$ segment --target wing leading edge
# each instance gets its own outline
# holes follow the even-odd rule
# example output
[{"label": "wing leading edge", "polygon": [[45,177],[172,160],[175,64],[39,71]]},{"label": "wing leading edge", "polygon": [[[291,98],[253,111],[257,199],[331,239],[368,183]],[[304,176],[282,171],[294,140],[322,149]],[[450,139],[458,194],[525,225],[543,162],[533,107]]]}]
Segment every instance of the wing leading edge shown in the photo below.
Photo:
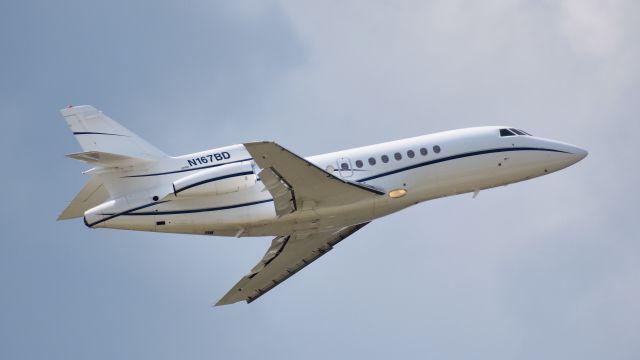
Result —
[{"label": "wing leading edge", "polygon": [[314,233],[309,235],[295,234],[275,238],[262,260],[214,305],[217,306],[230,304],[241,301],[250,303],[266,293],[332,249],[332,247],[369,223],[364,223],[357,225],[346,227],[336,232]]},{"label": "wing leading edge", "polygon": [[262,170],[259,175],[265,187],[273,195],[277,215],[281,216],[295,211],[302,208],[303,202],[308,201],[313,203],[320,207],[338,206],[370,199],[385,194],[385,192],[370,186],[341,179],[321,169],[315,165],[274,142],[255,142],[243,144],[256,163]]}]

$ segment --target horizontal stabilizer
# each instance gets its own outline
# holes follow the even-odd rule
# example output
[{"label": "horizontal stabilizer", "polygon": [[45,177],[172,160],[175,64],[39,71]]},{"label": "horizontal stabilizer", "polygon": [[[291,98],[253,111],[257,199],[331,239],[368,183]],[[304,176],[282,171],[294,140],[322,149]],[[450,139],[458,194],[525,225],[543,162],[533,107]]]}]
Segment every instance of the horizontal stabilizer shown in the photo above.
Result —
[{"label": "horizontal stabilizer", "polygon": [[85,211],[102,203],[109,199],[109,194],[99,178],[94,176],[89,181],[83,188],[74,198],[63,212],[59,215],[58,220],[63,220],[81,217],[84,215]]},{"label": "horizontal stabilizer", "polygon": [[96,151],[85,152],[66,154],[67,157],[89,163],[93,165],[108,167],[130,166],[153,162],[153,159],[134,157],[111,153]]}]

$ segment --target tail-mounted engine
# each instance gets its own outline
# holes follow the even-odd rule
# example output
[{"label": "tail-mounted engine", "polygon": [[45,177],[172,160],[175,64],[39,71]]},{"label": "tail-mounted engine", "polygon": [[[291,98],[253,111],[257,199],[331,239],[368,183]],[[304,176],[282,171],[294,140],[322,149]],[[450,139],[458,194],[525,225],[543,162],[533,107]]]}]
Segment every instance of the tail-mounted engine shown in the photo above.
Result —
[{"label": "tail-mounted engine", "polygon": [[252,165],[249,161],[223,165],[218,167],[202,170],[196,173],[177,180],[173,182],[174,196],[179,197],[209,196],[225,194],[240,191],[255,185],[257,178]]},{"label": "tail-mounted engine", "polygon": [[[122,215],[138,215],[142,212],[149,211],[144,209],[169,201],[173,198],[184,198],[202,196],[211,196],[231,193],[241,191],[255,185],[258,180],[250,161],[245,162],[229,164],[202,170],[194,174],[184,177],[173,182],[172,187],[168,184],[159,188],[150,189],[141,192],[110,200],[90,209],[85,212],[85,224],[90,227],[99,227],[106,226],[108,222],[118,221]],[[141,230],[147,230],[141,222]]]}]

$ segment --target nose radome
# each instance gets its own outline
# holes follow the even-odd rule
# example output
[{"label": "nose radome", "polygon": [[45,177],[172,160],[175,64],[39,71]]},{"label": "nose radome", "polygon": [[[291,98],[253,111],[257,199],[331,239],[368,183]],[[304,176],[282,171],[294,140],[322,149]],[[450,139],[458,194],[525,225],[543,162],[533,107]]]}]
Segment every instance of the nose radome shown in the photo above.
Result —
[{"label": "nose radome", "polygon": [[577,158],[576,162],[577,161],[579,161],[583,159],[588,155],[588,151],[584,149],[578,147],[574,148],[577,149],[573,153]]},{"label": "nose radome", "polygon": [[563,150],[568,153],[569,153],[575,163],[583,159],[588,155],[588,151],[584,149],[574,145],[568,145],[567,143],[567,147]]},{"label": "nose radome", "polygon": [[568,164],[566,165],[572,165],[580,161],[585,158],[588,154],[586,150],[576,146],[572,145],[568,146],[563,150],[567,153],[568,159],[567,157]]},{"label": "nose radome", "polygon": [[[552,169],[555,171],[568,167],[584,159],[588,154],[587,150],[571,144],[554,140],[546,139],[535,139],[538,140],[541,147],[555,151],[548,155],[549,164],[546,164],[546,169]],[[553,167],[552,162],[557,168]]]}]

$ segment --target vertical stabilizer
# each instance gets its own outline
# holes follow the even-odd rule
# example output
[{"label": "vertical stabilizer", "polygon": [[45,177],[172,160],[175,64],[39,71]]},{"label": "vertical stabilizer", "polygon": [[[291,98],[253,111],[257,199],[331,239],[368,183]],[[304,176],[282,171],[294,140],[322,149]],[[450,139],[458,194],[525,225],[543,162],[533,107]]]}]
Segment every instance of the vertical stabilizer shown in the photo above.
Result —
[{"label": "vertical stabilizer", "polygon": [[80,106],[71,106],[61,110],[62,114],[80,145],[84,152],[92,152],[105,153],[143,159],[154,160],[166,157],[167,155],[110,118],[92,106],[86,105]]},{"label": "vertical stabilizer", "polygon": [[89,209],[99,205],[109,200],[143,192],[151,188],[157,187],[162,185],[161,179],[151,179],[143,181],[138,181],[123,176],[126,172],[157,167],[172,159],[161,151],[90,105],[82,106],[71,106],[61,110],[62,115],[82,149],[82,152],[67,155],[68,157],[85,162],[95,167],[91,172],[92,178],[59,216],[60,220],[80,217]]}]

